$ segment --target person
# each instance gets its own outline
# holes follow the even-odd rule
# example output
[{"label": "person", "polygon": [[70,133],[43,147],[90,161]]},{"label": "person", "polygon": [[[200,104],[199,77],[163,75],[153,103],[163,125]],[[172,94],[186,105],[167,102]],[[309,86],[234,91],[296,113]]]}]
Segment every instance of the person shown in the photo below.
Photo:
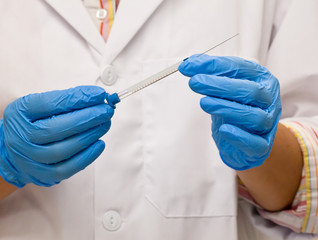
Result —
[{"label": "person", "polygon": [[[302,1],[261,1],[203,1],[172,0],[124,1],[92,1],[32,0],[25,2],[12,0],[0,2],[0,60],[1,110],[3,117],[1,124],[0,189],[0,239],[7,239],[203,239],[314,239],[318,234],[317,213],[317,161],[315,157],[318,152],[317,66],[316,62],[318,33],[316,28],[318,3],[314,0]],[[237,31],[241,36],[210,52],[216,56],[194,55],[179,65],[179,72],[118,103],[115,110],[105,102],[106,94],[120,91],[146,77],[197,52],[201,52]],[[240,180],[239,191],[243,198],[237,199],[237,174]]]}]

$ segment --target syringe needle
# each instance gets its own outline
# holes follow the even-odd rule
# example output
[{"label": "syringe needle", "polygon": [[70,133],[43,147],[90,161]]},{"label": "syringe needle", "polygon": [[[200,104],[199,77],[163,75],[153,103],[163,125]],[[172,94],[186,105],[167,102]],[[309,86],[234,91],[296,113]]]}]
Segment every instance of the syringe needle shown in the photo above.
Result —
[{"label": "syringe needle", "polygon": [[[178,71],[178,69],[179,65],[188,58],[176,63],[161,71],[141,81],[118,93],[114,93],[110,95],[107,95],[106,99],[109,105],[113,107],[123,99],[151,85],[156,82],[157,82]],[[228,41],[239,35],[239,33],[236,34],[217,44],[197,56],[198,57],[218,47]]]}]

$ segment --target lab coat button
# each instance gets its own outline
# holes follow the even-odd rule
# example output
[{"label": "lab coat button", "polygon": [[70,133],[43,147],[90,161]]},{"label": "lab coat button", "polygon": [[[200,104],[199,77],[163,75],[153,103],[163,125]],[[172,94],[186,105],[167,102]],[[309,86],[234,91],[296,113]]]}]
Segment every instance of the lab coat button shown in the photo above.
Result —
[{"label": "lab coat button", "polygon": [[120,228],[122,223],[122,219],[119,213],[115,211],[111,210],[105,213],[103,217],[103,225],[106,230],[111,231],[116,231]]},{"label": "lab coat button", "polygon": [[109,65],[106,65],[103,69],[101,75],[101,80],[105,85],[110,86],[114,84],[117,80],[117,74],[116,70],[113,66]]},{"label": "lab coat button", "polygon": [[106,18],[107,14],[107,11],[104,9],[101,9],[97,10],[96,14],[96,18],[101,21],[102,21]]}]

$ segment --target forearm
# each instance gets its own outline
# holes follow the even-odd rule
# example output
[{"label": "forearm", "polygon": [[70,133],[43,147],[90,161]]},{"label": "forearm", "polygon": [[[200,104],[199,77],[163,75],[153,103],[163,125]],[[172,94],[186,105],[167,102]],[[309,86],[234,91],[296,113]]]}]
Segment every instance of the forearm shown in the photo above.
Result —
[{"label": "forearm", "polygon": [[18,188],[8,183],[4,180],[2,179],[4,178],[0,177],[0,200],[4,199],[6,197],[16,190]]},{"label": "forearm", "polygon": [[261,166],[243,171],[236,171],[239,177],[247,188],[250,193],[257,203],[265,209],[271,211],[279,211],[289,206],[292,202],[297,191],[301,179],[303,164],[303,159],[300,147],[296,138],[292,132],[282,124],[279,124],[272,150],[269,157]]}]

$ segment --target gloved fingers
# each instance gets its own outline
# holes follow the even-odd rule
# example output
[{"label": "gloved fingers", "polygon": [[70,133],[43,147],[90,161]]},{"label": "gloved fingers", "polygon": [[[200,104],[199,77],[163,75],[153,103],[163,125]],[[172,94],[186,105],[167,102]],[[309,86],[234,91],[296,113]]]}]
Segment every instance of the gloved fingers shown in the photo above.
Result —
[{"label": "gloved fingers", "polygon": [[269,114],[263,110],[257,107],[253,107],[222,99],[218,98],[208,97],[203,97],[200,102],[201,108],[206,112],[212,115],[222,116],[225,123],[229,123],[237,125],[245,130],[253,132],[257,134],[264,134],[270,131],[272,128],[276,118],[274,118]]},{"label": "gloved fingers", "polygon": [[272,98],[270,92],[262,85],[258,83],[251,81],[247,80],[230,78],[226,77],[222,77],[211,75],[202,74],[198,74],[189,79],[189,85],[192,90],[200,94],[229,100],[244,104],[247,104],[252,106],[256,106],[264,109],[269,107],[272,103]]},{"label": "gloved fingers", "polygon": [[52,164],[57,163],[70,158],[88,147],[95,142],[105,134],[109,129],[111,124],[110,120],[105,123],[100,125],[81,133],[60,141],[44,145],[37,145],[33,144],[27,145],[17,145],[16,150],[17,150],[33,161],[41,163]]},{"label": "gloved fingers", "polygon": [[41,177],[43,178],[42,182],[48,182],[52,185],[57,183],[72,176],[78,172],[84,169],[100,156],[103,151],[105,147],[105,143],[101,140],[98,140],[90,146],[69,159],[52,165],[47,165],[48,170],[46,176]]},{"label": "gloved fingers", "polygon": [[215,115],[211,115],[212,124],[211,128],[212,132],[212,136],[213,138],[216,143],[220,141],[219,134],[218,134],[220,126],[224,123],[224,120],[222,116]]},{"label": "gloved fingers", "polygon": [[[231,145],[232,145],[232,149],[238,149],[239,152],[244,152],[248,159],[255,159],[261,161],[260,163],[253,164],[255,167],[255,164],[261,165],[262,161],[261,160],[268,157],[271,147],[264,137],[258,135],[252,134],[236,126],[231,124],[223,124],[219,130],[220,137],[226,142]],[[247,159],[241,159],[243,161]],[[231,151],[234,152],[236,151]]]},{"label": "gloved fingers", "polygon": [[23,97],[17,100],[17,104],[18,110],[24,114],[30,121],[34,121],[40,119],[47,118],[56,115],[65,113],[95,105],[104,103],[106,94],[105,90],[99,87],[95,86],[80,86],[64,90],[57,90],[48,92],[32,94]]},{"label": "gloved fingers", "polygon": [[255,81],[260,74],[265,75],[263,74],[269,73],[267,69],[254,62],[243,59],[238,57],[230,56],[226,57],[214,56],[209,56],[204,54],[200,56],[194,55],[190,57],[179,65],[179,70],[182,74],[186,76],[191,77],[197,74],[206,74],[220,76],[224,76],[232,78],[240,78]]},{"label": "gloved fingers", "polygon": [[244,153],[239,150],[235,151],[233,151],[233,146],[229,143],[223,139],[224,140],[220,142],[218,146],[219,152],[219,154],[223,162],[228,166],[233,169],[238,170],[244,170],[248,168],[248,165],[245,160],[246,159],[246,155],[244,155]]},{"label": "gloved fingers", "polygon": [[103,103],[98,105],[93,106],[67,113],[58,115],[50,118],[39,120],[29,124],[31,125],[26,129],[25,133],[26,137],[31,143],[38,144],[47,144],[52,142],[56,142],[77,134],[107,122],[110,120],[114,113],[114,109],[107,104]]}]

